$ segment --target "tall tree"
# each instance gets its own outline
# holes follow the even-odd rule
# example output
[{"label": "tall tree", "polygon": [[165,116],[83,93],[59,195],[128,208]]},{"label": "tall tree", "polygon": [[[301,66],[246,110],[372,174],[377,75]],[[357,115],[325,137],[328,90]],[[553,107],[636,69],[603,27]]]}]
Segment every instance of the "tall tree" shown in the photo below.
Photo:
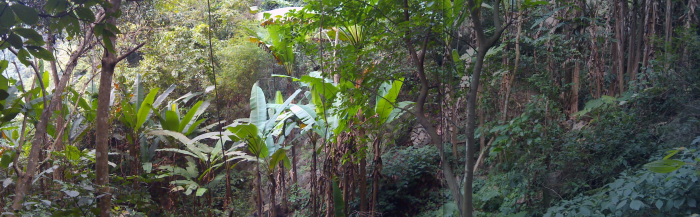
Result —
[{"label": "tall tree", "polygon": [[98,205],[100,212],[100,216],[105,217],[110,216],[111,204],[111,194],[109,186],[109,169],[108,164],[110,117],[109,113],[110,105],[110,98],[112,87],[112,79],[116,65],[122,60],[145,44],[146,43],[142,43],[120,56],[115,55],[116,36],[113,32],[119,32],[116,28],[117,20],[116,14],[120,13],[121,0],[108,0],[108,4],[103,4],[103,10],[107,16],[105,22],[107,24],[102,33],[103,40],[105,47],[103,52],[103,56],[101,61],[102,65],[98,93],[98,103],[96,113],[96,129],[95,133],[96,141],[96,159],[95,166],[96,174],[95,183],[98,187],[97,191],[97,195],[102,195],[99,200]]},{"label": "tall tree", "polygon": [[[56,85],[50,103],[44,109],[36,126],[36,132],[31,144],[30,152],[27,158],[28,163],[23,172],[18,171],[18,178],[17,185],[15,189],[15,197],[11,208],[16,211],[21,209],[25,196],[37,170],[41,150],[48,141],[47,127],[51,121],[50,119],[60,103],[62,94],[70,79],[73,70],[77,64],[79,59],[87,49],[92,40],[92,28],[89,24],[89,29],[75,51],[70,56],[63,73]],[[32,69],[38,74],[40,73],[38,67],[32,62]],[[51,49],[52,43],[46,45]],[[17,55],[19,52],[10,50]],[[72,28],[80,28],[78,25]]]}]

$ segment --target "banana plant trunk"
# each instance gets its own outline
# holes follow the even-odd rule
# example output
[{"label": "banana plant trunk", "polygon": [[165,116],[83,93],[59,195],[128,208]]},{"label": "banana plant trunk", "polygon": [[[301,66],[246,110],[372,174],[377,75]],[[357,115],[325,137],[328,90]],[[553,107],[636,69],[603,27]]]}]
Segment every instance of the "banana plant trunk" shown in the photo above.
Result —
[{"label": "banana plant trunk", "polygon": [[277,215],[276,210],[276,189],[277,185],[275,181],[274,180],[274,173],[271,173],[268,177],[271,184],[270,187],[270,200],[268,208],[269,216],[270,217],[276,217]]},{"label": "banana plant trunk", "polygon": [[373,148],[374,156],[373,160],[374,168],[372,176],[373,177],[372,188],[372,197],[371,202],[372,202],[370,211],[372,216],[376,210],[376,206],[378,202],[379,182],[380,182],[382,166],[381,151],[380,145],[381,143],[381,134],[373,141]]}]

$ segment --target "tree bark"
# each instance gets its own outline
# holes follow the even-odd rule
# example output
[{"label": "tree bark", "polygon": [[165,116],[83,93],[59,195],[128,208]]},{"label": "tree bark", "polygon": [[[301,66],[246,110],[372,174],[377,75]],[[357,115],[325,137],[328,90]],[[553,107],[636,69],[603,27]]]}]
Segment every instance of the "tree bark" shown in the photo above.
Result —
[{"label": "tree bark", "polygon": [[579,62],[576,58],[574,65],[575,65],[572,78],[573,82],[572,90],[571,103],[571,108],[570,110],[571,114],[577,113],[579,105],[578,106],[579,97],[580,77],[580,60]]},{"label": "tree bark", "polygon": [[628,45],[627,52],[628,53],[627,58],[627,75],[629,76],[630,82],[634,80],[633,74],[635,69],[634,65],[635,65],[634,61],[636,58],[637,52],[636,54],[637,30],[637,22],[638,0],[634,0],[633,2],[631,11],[629,16],[630,16],[628,24],[630,30],[629,33],[629,40],[627,44]]},{"label": "tree bark", "polygon": [[476,118],[476,102],[482,67],[486,53],[498,40],[505,29],[502,25],[499,12],[499,0],[493,1],[493,21],[495,28],[494,34],[489,39],[485,36],[481,21],[479,7],[476,6],[474,0],[469,0],[468,3],[470,9],[470,17],[477,35],[478,47],[477,59],[474,65],[467,103],[467,115],[466,134],[467,140],[466,145],[465,168],[464,183],[462,187],[464,193],[462,196],[462,216],[469,217],[473,216],[472,192],[474,157]]},{"label": "tree bark", "polygon": [[[668,57],[671,52],[670,51],[671,45],[670,47],[671,29],[672,23],[671,16],[672,0],[666,0],[665,19],[665,48],[666,56]],[[664,66],[664,68],[667,72],[669,68],[671,60],[667,57]]]},{"label": "tree bark", "polygon": [[316,137],[312,135],[311,137],[312,149],[312,156],[311,177],[311,196],[312,212],[313,216],[318,216],[317,201],[318,197],[317,180],[317,156],[316,145],[317,141]]},{"label": "tree bark", "polygon": [[370,207],[370,215],[374,215],[376,211],[376,207],[378,200],[378,196],[380,180],[381,176],[382,164],[381,154],[381,150],[380,146],[382,138],[381,134],[373,141],[373,148],[374,156],[373,160],[374,168],[372,176],[373,180],[372,185],[372,200],[371,198],[372,203]]},{"label": "tree bark", "polygon": [[[98,199],[98,207],[101,217],[109,217],[111,208],[111,191],[109,185],[109,168],[108,163],[109,141],[110,136],[109,132],[110,126],[109,120],[110,101],[112,85],[112,80],[116,64],[128,54],[118,57],[108,49],[104,49],[103,57],[101,61],[102,65],[98,93],[98,105],[96,111],[96,129],[95,133],[96,139],[96,159],[95,164],[96,176],[95,183],[97,187],[97,195],[103,196]],[[109,15],[119,11],[122,0],[109,0],[109,4],[105,5],[103,9],[108,18],[104,22],[117,26],[117,18]],[[116,48],[116,37],[109,37],[108,39]]]},{"label": "tree bark", "polygon": [[523,20],[522,13],[522,9],[520,5],[520,1],[518,1],[518,14],[517,12],[518,22],[515,43],[515,54],[514,67],[513,71],[510,76],[508,76],[509,80],[507,82],[506,90],[503,108],[503,115],[502,120],[506,122],[508,115],[508,104],[512,87],[514,83],[515,78],[517,74],[520,58],[520,45],[519,45],[522,27]]},{"label": "tree bark", "polygon": [[[54,78],[54,86],[57,87],[60,85],[56,61],[50,61],[49,63],[52,74]],[[52,150],[60,152],[64,149],[63,141],[63,137],[57,134],[55,139],[56,141],[54,147],[50,147]],[[53,35],[51,30],[49,27],[49,32],[46,39],[47,50],[52,53],[54,53]],[[58,167],[60,168],[55,169],[52,175],[54,180],[62,180],[63,174],[63,167]],[[63,126],[65,121],[64,118],[64,114],[60,114],[57,118],[56,122],[56,126]],[[62,111],[62,100],[59,100],[56,105],[57,111]]]},{"label": "tree bark", "polygon": [[624,22],[627,12],[627,0],[620,0],[615,4],[618,5],[617,10],[616,25],[615,32],[617,53],[617,75],[619,94],[622,94],[624,91],[624,74],[625,70],[624,55],[625,54],[624,49],[625,39],[624,34],[624,30],[625,26]]}]

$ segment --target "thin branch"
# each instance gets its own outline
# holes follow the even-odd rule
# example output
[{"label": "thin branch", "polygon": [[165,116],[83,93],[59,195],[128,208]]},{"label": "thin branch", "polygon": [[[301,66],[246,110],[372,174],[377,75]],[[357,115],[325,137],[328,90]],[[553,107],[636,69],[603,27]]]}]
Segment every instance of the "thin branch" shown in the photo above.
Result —
[{"label": "thin branch", "polygon": [[139,44],[138,45],[127,52],[123,54],[117,58],[116,62],[119,62],[125,58],[129,55],[133,53],[146,44],[146,42],[143,42]]}]

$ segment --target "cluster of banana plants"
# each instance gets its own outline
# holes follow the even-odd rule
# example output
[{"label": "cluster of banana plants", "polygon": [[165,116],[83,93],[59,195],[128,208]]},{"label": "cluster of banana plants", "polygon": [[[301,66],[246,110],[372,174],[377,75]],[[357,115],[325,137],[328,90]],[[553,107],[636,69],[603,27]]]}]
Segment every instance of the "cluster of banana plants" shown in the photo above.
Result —
[{"label": "cluster of banana plants", "polygon": [[[235,155],[228,160],[246,159],[245,155],[240,152],[231,150],[223,150],[222,145],[229,140],[226,136],[217,142],[214,147],[204,144],[203,140],[219,139],[219,132],[206,132],[224,121],[219,121],[207,126],[199,127],[207,118],[201,118],[211,103],[201,100],[194,103],[192,100],[211,91],[213,87],[208,88],[202,92],[189,93],[165,103],[165,100],[174,89],[176,85],[172,85],[158,96],[159,89],[155,88],[146,93],[140,81],[140,75],[137,75],[133,90],[121,90],[123,96],[128,96],[120,104],[120,120],[128,130],[126,137],[130,146],[130,155],[135,165],[141,165],[146,174],[154,175],[153,165],[161,162],[165,158],[153,159],[158,152],[174,153],[170,158],[173,164],[159,166],[155,179],[171,177],[172,191],[183,191],[185,195],[190,195],[194,192],[197,197],[202,196],[209,189],[219,184],[225,174],[217,174],[218,170],[226,163],[224,155]],[[185,165],[177,165],[177,154],[182,154],[186,161]],[[180,109],[181,105],[193,104],[189,109]],[[231,135],[226,132],[221,132],[221,135]]]}]

